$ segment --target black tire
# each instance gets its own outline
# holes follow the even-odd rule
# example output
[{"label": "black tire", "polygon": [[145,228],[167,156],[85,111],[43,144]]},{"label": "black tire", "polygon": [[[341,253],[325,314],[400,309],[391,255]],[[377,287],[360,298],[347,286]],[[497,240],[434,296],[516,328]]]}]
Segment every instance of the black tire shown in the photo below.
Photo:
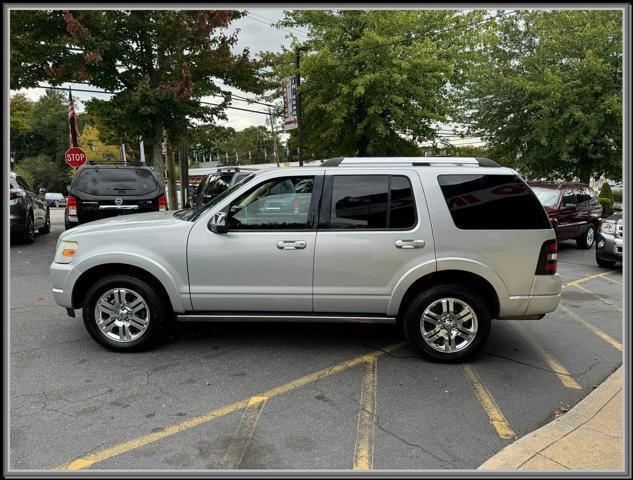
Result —
[{"label": "black tire", "polygon": [[[159,340],[163,338],[173,314],[169,302],[163,298],[158,288],[142,279],[122,274],[114,274],[101,279],[91,286],[86,295],[83,307],[83,317],[84,323],[89,333],[95,341],[107,349],[118,352],[136,352],[146,350],[156,345]],[[98,299],[107,291],[116,288],[126,288],[141,296],[148,306],[150,318],[149,323],[144,333],[137,339],[124,343],[111,339],[99,329],[95,316],[95,309]]]},{"label": "black tire", "polygon": [[607,268],[611,268],[615,267],[616,263],[616,261],[608,260],[603,259],[596,254],[596,262],[600,267]]},{"label": "black tire", "polygon": [[28,212],[25,225],[21,237],[21,242],[25,244],[32,244],[34,241],[35,232],[34,223],[34,218],[32,212]]},{"label": "black tire", "polygon": [[[466,286],[458,284],[445,284],[432,287],[422,292],[410,302],[404,314],[402,325],[405,336],[412,348],[430,360],[440,362],[458,362],[470,356],[482,347],[490,334],[491,318],[490,310],[481,296]],[[423,328],[422,315],[426,308],[438,300],[445,298],[453,298],[465,303],[475,314],[477,322],[477,328],[474,338],[460,350],[449,352],[442,352],[433,348],[424,340],[421,330]]]},{"label": "black tire", "polygon": [[580,236],[576,238],[576,244],[578,249],[584,249],[582,250],[591,249],[595,242],[596,233],[596,229],[594,225],[590,225],[588,229]]},{"label": "black tire", "polygon": [[44,227],[39,228],[38,232],[41,234],[46,234],[50,233],[51,229],[50,218],[50,210],[51,209],[47,208],[46,213],[46,219]]}]

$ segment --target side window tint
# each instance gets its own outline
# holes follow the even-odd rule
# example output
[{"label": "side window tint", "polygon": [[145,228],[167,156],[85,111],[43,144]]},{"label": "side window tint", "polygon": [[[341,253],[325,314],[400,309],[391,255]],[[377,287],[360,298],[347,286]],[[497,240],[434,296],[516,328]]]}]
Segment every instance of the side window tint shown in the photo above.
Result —
[{"label": "side window tint", "polygon": [[392,176],[390,186],[390,201],[389,224],[389,228],[398,229],[405,229],[412,228],[416,222],[416,215],[415,202],[413,194],[412,187],[408,178],[403,176]]},{"label": "side window tint", "polygon": [[590,205],[594,205],[598,203],[599,203],[597,199],[594,191],[590,188],[585,188],[585,193],[588,199],[588,204]]},{"label": "side window tint", "polygon": [[330,216],[330,228],[339,229],[383,229],[387,228],[389,176],[367,175],[338,175],[333,177],[333,187]]},{"label": "side window tint", "polygon": [[416,221],[415,202],[410,181],[406,176],[375,175],[337,175],[333,177],[329,229],[409,229],[415,225]]},{"label": "side window tint", "polygon": [[[236,200],[229,208],[227,224],[230,230],[268,230],[303,229],[307,227],[308,216],[312,195],[312,186],[314,182],[314,177],[284,177],[282,178],[272,179],[256,186]],[[309,183],[309,188],[305,185]]]},{"label": "side window tint", "polygon": [[587,201],[588,199],[583,188],[579,187],[580,188],[576,188],[576,192],[577,204],[580,206],[587,206]]},{"label": "side window tint", "polygon": [[566,205],[571,204],[575,205],[576,203],[576,199],[574,193],[571,189],[566,189],[563,195],[562,204],[563,208]]},{"label": "side window tint", "polygon": [[543,207],[534,193],[520,178],[514,175],[495,175],[475,174],[469,175],[453,174],[451,175],[439,175],[438,180],[447,205],[456,226],[461,229],[484,229],[488,230],[523,229],[541,229],[552,228]]}]

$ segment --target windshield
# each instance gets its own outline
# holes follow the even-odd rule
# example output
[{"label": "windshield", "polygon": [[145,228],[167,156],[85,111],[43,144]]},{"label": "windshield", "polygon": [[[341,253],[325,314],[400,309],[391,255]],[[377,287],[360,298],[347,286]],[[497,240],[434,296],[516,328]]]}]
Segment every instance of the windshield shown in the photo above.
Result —
[{"label": "windshield", "polygon": [[93,195],[101,196],[114,195],[118,196],[135,195],[146,195],[159,189],[159,186],[152,172],[146,169],[116,168],[89,168],[80,171],[76,180],[76,186],[77,190]]},{"label": "windshield", "polygon": [[237,183],[223,192],[196,209],[186,209],[180,210],[174,213],[174,217],[182,220],[193,221],[197,220],[202,214],[228,196],[233,192],[252,179],[255,176],[253,175]]},{"label": "windshield", "polygon": [[541,204],[545,207],[554,207],[557,205],[560,193],[560,191],[556,189],[538,188],[532,188],[537,197]]}]

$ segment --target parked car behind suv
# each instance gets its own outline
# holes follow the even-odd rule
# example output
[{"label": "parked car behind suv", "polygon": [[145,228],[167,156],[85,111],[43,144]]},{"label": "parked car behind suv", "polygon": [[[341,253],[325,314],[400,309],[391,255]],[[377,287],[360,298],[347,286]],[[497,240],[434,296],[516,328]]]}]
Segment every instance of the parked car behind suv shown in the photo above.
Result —
[{"label": "parked car behind suv", "polygon": [[62,193],[48,192],[45,195],[45,199],[47,203],[48,207],[55,207],[66,206],[66,197]]},{"label": "parked car behind suv", "polygon": [[201,206],[234,185],[250,177],[257,169],[253,168],[236,166],[238,167],[222,167],[218,168],[217,172],[208,175],[198,186],[195,192],[191,197],[189,202],[191,208],[197,208]]},{"label": "parked car behind suv", "polygon": [[622,203],[615,203],[614,208],[615,212],[601,223],[597,237],[596,246],[596,261],[599,266],[604,267],[614,267],[617,262],[622,262],[623,250],[623,240],[624,228],[622,210]]},{"label": "parked car behind suv", "polygon": [[61,234],[51,269],[53,297],[72,316],[81,307],[87,330],[99,344],[116,351],[132,351],[150,347],[174,318],[179,321],[331,321],[399,324],[412,347],[431,359],[454,362],[480,349],[489,334],[492,319],[538,319],[557,308],[562,284],[557,269],[555,233],[537,197],[515,172],[484,158],[422,158],[349,158],[326,161],[321,167],[275,168],[260,170],[247,181],[234,185],[199,209],[146,214],[98,221]]},{"label": "parked car behind suv", "polygon": [[586,185],[575,183],[561,183],[533,182],[530,185],[544,207],[553,226],[558,240],[575,239],[577,247],[581,249],[589,249],[594,245],[597,229],[602,219],[603,210],[593,190]]},{"label": "parked car behind suv", "polygon": [[167,210],[167,205],[164,188],[158,181],[151,169],[143,166],[99,165],[88,164],[80,167],[73,179],[69,191],[65,213],[65,225],[66,229],[91,221],[126,214]]},{"label": "parked car behind suv", "polygon": [[46,191],[42,187],[37,195],[23,177],[13,172],[10,172],[10,190],[9,194],[10,216],[10,233],[13,240],[29,244],[33,242],[36,229],[41,234],[46,234],[50,232],[50,213],[44,198]]}]

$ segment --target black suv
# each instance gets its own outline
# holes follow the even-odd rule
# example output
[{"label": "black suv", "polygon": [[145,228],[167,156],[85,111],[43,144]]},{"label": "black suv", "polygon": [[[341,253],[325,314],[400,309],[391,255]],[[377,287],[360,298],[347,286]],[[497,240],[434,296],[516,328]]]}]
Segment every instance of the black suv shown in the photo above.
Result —
[{"label": "black suv", "polygon": [[25,243],[33,243],[34,239],[35,230],[38,230],[40,234],[46,234],[50,232],[50,214],[45,197],[46,190],[40,187],[39,194],[34,193],[32,189],[25,179],[13,172],[10,172],[10,196],[9,200],[10,208],[10,231],[12,240],[16,240]]},{"label": "black suv", "polygon": [[159,182],[150,168],[143,166],[101,165],[88,164],[79,168],[69,188],[65,216],[65,227],[68,229],[80,224],[104,218],[125,214],[167,210],[167,205],[164,187]]},{"label": "black suv", "polygon": [[235,167],[219,167],[217,172],[209,174],[198,186],[195,192],[191,197],[190,202],[190,207],[197,208],[201,206],[234,185],[251,177],[257,169],[253,168]]}]

